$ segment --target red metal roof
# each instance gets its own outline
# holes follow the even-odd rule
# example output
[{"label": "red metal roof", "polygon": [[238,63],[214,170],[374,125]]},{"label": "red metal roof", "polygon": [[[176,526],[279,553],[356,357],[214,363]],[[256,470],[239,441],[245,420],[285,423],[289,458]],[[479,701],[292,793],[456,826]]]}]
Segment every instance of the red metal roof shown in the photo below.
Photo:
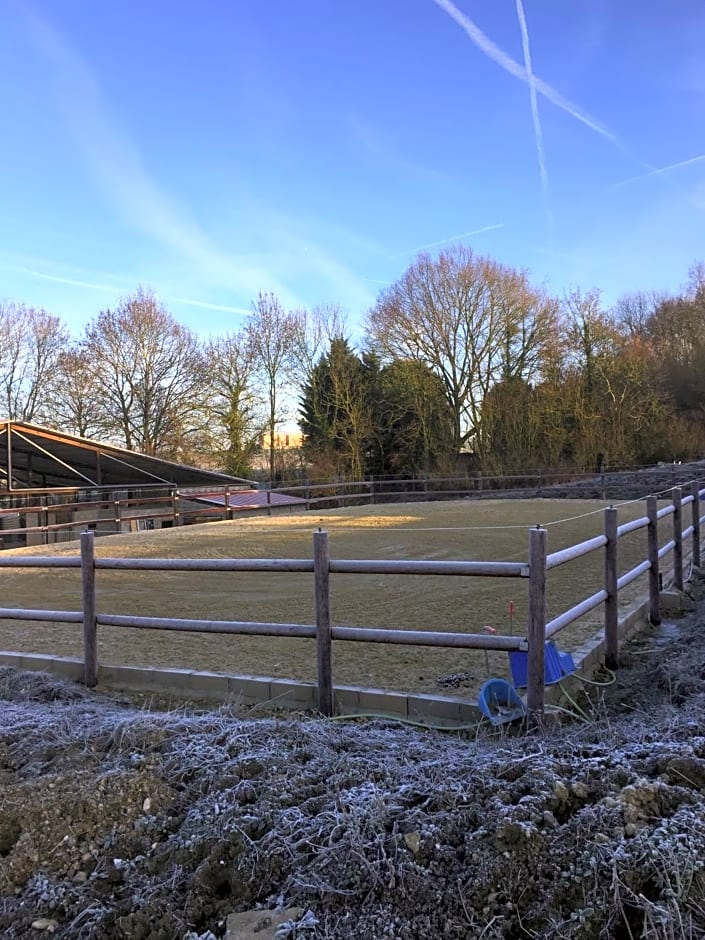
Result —
[{"label": "red metal roof", "polygon": [[[301,505],[305,505],[307,501],[302,498],[291,496],[277,492],[268,492],[264,490],[237,490],[230,493],[229,504],[232,508],[245,509],[267,508],[268,505],[274,507]],[[189,496],[184,492],[183,497],[225,507],[225,495],[209,494],[203,497],[197,495]]]}]

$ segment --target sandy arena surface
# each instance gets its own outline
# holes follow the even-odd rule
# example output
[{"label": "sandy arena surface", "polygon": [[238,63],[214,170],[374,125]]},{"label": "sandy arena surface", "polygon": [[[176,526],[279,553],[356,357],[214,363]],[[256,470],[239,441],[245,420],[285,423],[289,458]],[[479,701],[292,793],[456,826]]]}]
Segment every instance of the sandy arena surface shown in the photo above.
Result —
[{"label": "sandy arena surface", "polygon": [[[97,539],[97,553],[104,556],[241,558],[312,557],[312,534],[319,526],[328,532],[331,558],[524,561],[528,556],[528,528],[536,523],[547,524],[549,553],[602,532],[604,502],[572,500],[463,501],[355,508],[268,518],[261,517]],[[500,633],[525,632],[527,580],[420,576],[333,575],[331,581],[333,619],[338,625],[476,632],[488,623]],[[98,571],[98,606],[102,612],[152,616],[313,623],[313,576],[306,574]],[[99,632],[99,660],[112,664],[174,667],[315,681],[315,650],[313,640],[217,636],[102,627]],[[474,698],[489,669],[483,653],[334,642],[334,682]],[[3,606],[51,609],[80,609],[80,574],[74,570],[9,569],[2,572]],[[0,649],[81,656],[81,626],[0,620]],[[548,618],[596,591],[602,583],[602,551],[549,572]],[[571,651],[600,628],[600,610],[560,633],[560,647]],[[646,535],[642,530],[620,540],[620,568],[623,572],[646,556]],[[78,553],[77,542],[19,550],[12,554]],[[505,653],[489,653],[490,674],[507,676],[508,661]],[[644,514],[643,501],[621,507],[620,523]],[[647,587],[642,577],[621,596],[622,607]],[[510,621],[510,601],[516,611]]]}]

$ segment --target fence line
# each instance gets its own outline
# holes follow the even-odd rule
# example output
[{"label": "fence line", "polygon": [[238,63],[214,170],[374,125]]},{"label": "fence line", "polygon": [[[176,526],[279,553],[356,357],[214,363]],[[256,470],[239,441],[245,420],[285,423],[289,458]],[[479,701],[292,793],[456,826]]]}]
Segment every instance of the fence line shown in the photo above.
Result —
[{"label": "fence line", "polygon": [[[68,488],[61,490],[22,490],[0,495],[0,541],[25,536],[37,543],[76,537],[84,526],[97,527],[97,535],[118,532],[127,524],[135,524],[148,519],[161,525],[177,526],[215,519],[233,519],[236,513],[266,512],[269,516],[278,508],[277,499],[283,496],[298,497],[297,507],[306,510],[369,503],[439,499],[475,498],[511,493],[527,496],[541,496],[547,486],[585,482],[592,487],[594,496],[603,498],[615,474],[605,473],[604,469],[598,474],[579,469],[551,471],[532,469],[520,473],[497,475],[481,471],[472,471],[447,477],[371,478],[365,480],[285,485],[260,490],[253,506],[238,505],[236,495],[241,488],[231,485],[179,489],[173,485],[132,487]],[[643,484],[645,489],[653,493],[653,474],[670,475],[670,488],[685,474],[688,468],[675,466],[634,468],[632,485]],[[10,525],[21,513],[32,524]],[[64,521],[50,521],[50,514],[64,515]],[[558,525],[561,519],[546,525]],[[73,518],[79,512],[83,519]]]},{"label": "fence line", "polygon": [[[548,555],[546,528],[538,526],[529,530],[528,563],[364,560],[339,560],[330,558],[327,532],[319,530],[314,533],[312,559],[172,559],[96,558],[93,531],[81,533],[79,557],[0,556],[0,568],[81,568],[82,611],[62,611],[0,608],[0,619],[27,620],[83,624],[84,682],[90,688],[98,682],[97,627],[101,626],[314,639],[316,643],[319,712],[329,717],[334,712],[332,656],[333,641],[373,642],[450,648],[528,652],[527,707],[529,724],[538,725],[542,722],[545,690],[545,641],[600,605],[604,607],[605,663],[610,669],[618,666],[618,592],[644,574],[649,574],[649,607],[651,623],[660,623],[661,559],[673,551],[673,583],[679,591],[683,586],[683,542],[690,537],[692,565],[700,567],[700,500],[705,493],[695,481],[684,499],[680,487],[673,487],[671,505],[658,509],[656,496],[646,497],[646,516],[618,525],[618,508],[604,509],[604,533]],[[330,574],[356,574],[434,575],[474,577],[507,577],[528,579],[528,612],[526,637],[514,636],[336,626],[331,617]],[[111,570],[308,572],[314,575],[315,624],[226,621],[117,615],[98,612],[96,598],[96,571]],[[604,548],[603,584],[599,589],[547,622],[546,601],[548,571]],[[620,538],[643,528],[647,530],[646,558],[618,577],[618,547]],[[672,537],[661,547],[658,542],[658,521],[672,515]],[[692,522],[683,529],[683,507],[691,506]]]}]

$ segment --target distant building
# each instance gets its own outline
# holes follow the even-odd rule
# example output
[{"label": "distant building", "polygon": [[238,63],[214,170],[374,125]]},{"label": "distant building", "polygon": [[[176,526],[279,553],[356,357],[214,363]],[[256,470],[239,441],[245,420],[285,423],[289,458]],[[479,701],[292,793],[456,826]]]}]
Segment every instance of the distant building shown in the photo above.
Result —
[{"label": "distant building", "polygon": [[[274,439],[274,446],[276,450],[287,450],[300,448],[302,446],[303,436],[300,431],[282,431],[276,433]],[[262,433],[259,439],[259,445],[262,450],[268,452],[270,445],[270,435],[267,433]]]},{"label": "distant building", "polygon": [[75,538],[86,526],[101,534],[153,529],[233,517],[233,512],[251,509],[269,512],[305,508],[305,500],[262,492],[252,481],[222,473],[200,469],[27,423],[7,420],[0,422],[0,548],[28,544],[38,544]]}]

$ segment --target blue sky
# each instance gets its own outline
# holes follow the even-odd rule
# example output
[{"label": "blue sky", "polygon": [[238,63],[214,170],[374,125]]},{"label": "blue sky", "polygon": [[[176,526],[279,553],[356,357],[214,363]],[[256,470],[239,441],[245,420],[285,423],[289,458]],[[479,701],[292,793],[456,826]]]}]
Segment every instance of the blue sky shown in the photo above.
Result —
[{"label": "blue sky", "polygon": [[359,320],[385,285],[399,277],[422,246],[432,251],[460,236],[478,252],[527,270],[551,290],[600,287],[607,303],[636,288],[678,290],[692,261],[705,258],[705,4],[700,0],[340,0],[202,0],[100,0],[6,1],[0,8],[0,113],[4,122],[0,156],[0,297],[38,305],[60,314],[74,331],[140,283],[152,286],[179,320],[205,335],[237,328],[259,290],[274,291],[288,307],[337,301]]}]

